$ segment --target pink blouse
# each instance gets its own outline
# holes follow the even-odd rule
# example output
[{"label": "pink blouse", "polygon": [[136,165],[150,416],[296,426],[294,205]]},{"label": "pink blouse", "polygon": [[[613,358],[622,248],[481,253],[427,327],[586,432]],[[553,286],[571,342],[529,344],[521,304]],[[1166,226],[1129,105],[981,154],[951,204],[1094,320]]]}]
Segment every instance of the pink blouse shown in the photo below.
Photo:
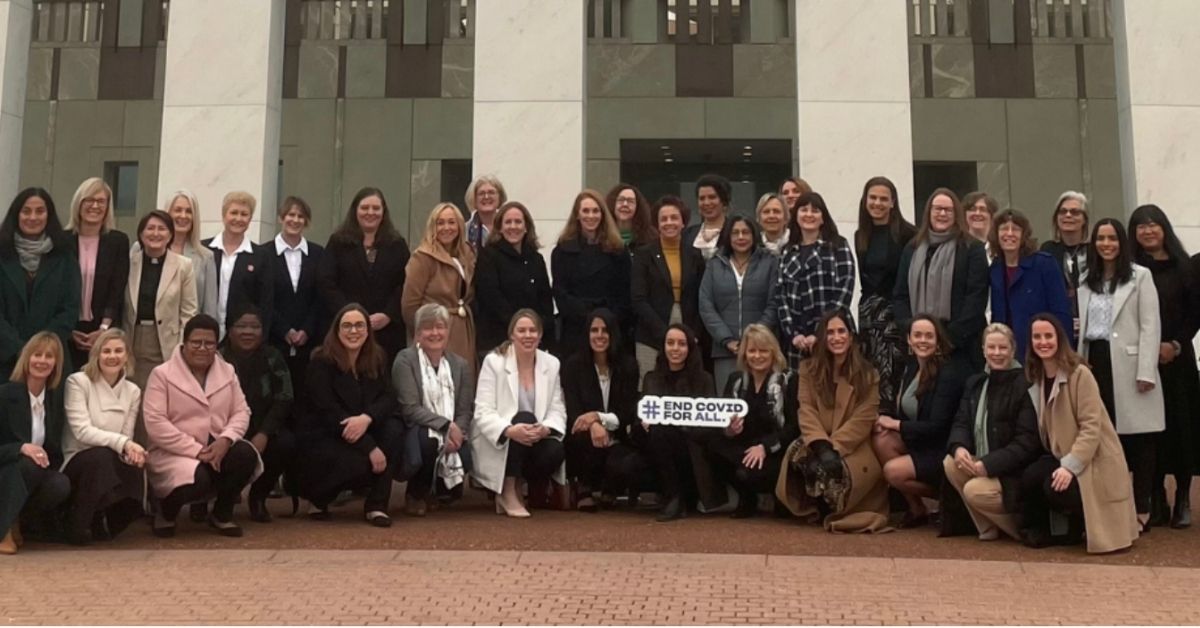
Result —
[{"label": "pink blouse", "polygon": [[96,264],[98,253],[99,236],[86,236],[80,235],[78,238],[79,258],[82,288],[81,307],[79,321],[91,321],[93,317],[91,301],[93,296]]}]

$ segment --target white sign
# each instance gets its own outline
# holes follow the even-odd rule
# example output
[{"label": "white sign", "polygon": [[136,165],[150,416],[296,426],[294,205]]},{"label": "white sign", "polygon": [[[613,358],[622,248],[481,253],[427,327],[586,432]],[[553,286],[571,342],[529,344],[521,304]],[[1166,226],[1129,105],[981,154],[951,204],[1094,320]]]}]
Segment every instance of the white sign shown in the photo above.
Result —
[{"label": "white sign", "polygon": [[699,398],[646,395],[638,402],[638,417],[645,422],[654,425],[670,425],[688,427],[727,427],[734,416],[745,416],[748,412],[748,405],[743,399],[711,398]]}]

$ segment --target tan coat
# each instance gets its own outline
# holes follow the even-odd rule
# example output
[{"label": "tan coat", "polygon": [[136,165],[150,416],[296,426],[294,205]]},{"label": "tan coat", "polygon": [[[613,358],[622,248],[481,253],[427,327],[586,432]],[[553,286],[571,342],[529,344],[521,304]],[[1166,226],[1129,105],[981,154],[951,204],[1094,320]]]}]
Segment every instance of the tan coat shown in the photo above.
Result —
[{"label": "tan coat", "polygon": [[[406,278],[401,300],[401,311],[407,329],[415,336],[414,316],[419,307],[430,302],[445,306],[450,312],[450,331],[447,349],[466,360],[469,375],[475,374],[475,325],[471,305],[474,298],[473,280],[475,265],[474,254],[469,254],[460,260],[466,277],[460,274],[450,255],[440,246],[429,247],[423,243],[412,255],[406,267]],[[460,294],[465,296],[462,302],[463,316],[459,316]],[[465,280],[466,292],[461,290]]]},{"label": "tan coat", "polygon": [[1088,553],[1109,552],[1129,547],[1137,538],[1139,534],[1128,469],[1119,439],[1101,399],[1098,387],[1090,369],[1081,366],[1076,368],[1069,376],[1060,371],[1054,383],[1049,400],[1042,404],[1044,380],[1029,388],[1038,412],[1039,431],[1045,447],[1068,469],[1074,473],[1078,482],[1084,511]]},{"label": "tan coat", "polygon": [[805,493],[803,475],[791,470],[789,462],[798,451],[819,440],[828,440],[843,458],[850,473],[851,489],[843,507],[827,516],[823,522],[825,529],[832,532],[877,532],[886,530],[889,511],[886,484],[883,479],[881,467],[872,449],[870,441],[871,430],[878,415],[878,378],[875,374],[866,391],[857,391],[844,377],[837,380],[833,408],[827,407],[814,392],[813,378],[807,365],[803,365],[799,370],[799,386],[801,439],[793,442],[786,453],[776,488],[776,496],[797,517],[812,517],[817,513],[816,502]]},{"label": "tan coat", "polygon": [[[197,314],[197,296],[194,266],[189,259],[172,252],[167,252],[156,296],[156,327],[162,354],[166,359],[182,340],[182,331],[187,322]],[[130,255],[130,273],[125,298],[123,328],[132,343],[134,328],[138,319],[137,309],[142,270],[143,256],[140,246],[134,245]]]}]

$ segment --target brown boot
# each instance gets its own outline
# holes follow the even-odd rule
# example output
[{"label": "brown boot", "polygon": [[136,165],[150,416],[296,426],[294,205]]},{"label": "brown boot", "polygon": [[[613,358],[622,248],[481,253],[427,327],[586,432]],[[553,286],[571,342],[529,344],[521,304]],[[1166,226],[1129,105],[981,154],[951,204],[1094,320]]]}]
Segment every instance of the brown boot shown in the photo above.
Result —
[{"label": "brown boot", "polygon": [[17,553],[18,549],[18,545],[15,541],[13,531],[10,529],[6,534],[2,540],[0,540],[0,555],[13,555]]}]

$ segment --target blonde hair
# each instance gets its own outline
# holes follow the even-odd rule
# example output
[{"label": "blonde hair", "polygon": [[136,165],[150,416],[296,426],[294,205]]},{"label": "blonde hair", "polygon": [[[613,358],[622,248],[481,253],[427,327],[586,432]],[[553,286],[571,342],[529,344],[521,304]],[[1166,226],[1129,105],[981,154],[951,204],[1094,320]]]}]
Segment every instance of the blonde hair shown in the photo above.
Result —
[{"label": "blonde hair", "polygon": [[781,372],[787,369],[787,361],[774,334],[765,325],[755,323],[746,327],[739,342],[737,357],[737,368],[745,372],[748,368],[746,361],[746,354],[751,344],[769,350],[772,355],[772,365],[774,371]]},{"label": "blonde hair", "polygon": [[1017,345],[1012,329],[1005,324],[1001,323],[990,323],[983,331],[981,345],[986,346],[987,338],[989,335],[998,333],[1006,337],[1014,353],[1014,358]]},{"label": "blonde hair", "polygon": [[519,321],[524,318],[530,319],[534,324],[537,329],[539,334],[544,336],[544,323],[542,317],[534,310],[530,308],[522,308],[517,311],[510,320],[507,330],[507,339],[494,349],[495,354],[505,355],[512,346],[511,337]]},{"label": "blonde hair", "polygon": [[507,202],[507,195],[503,184],[493,175],[482,175],[474,180],[467,188],[464,199],[467,208],[472,212],[476,211],[475,201],[476,191],[479,186],[485,184],[492,186],[496,189],[498,197],[497,208],[498,208]]},{"label": "blonde hair", "polygon": [[[190,203],[192,212],[192,226],[186,237],[186,243],[190,245],[193,250],[200,250],[202,245],[199,234],[199,210],[197,197],[193,193],[186,189],[180,189],[171,194],[168,201],[163,209],[170,216],[170,209],[180,197],[184,198]],[[172,224],[175,222],[172,216]]]},{"label": "blonde hair", "polygon": [[101,351],[104,345],[113,340],[120,340],[126,349],[126,362],[123,369],[123,374],[128,377],[133,368],[133,354],[126,335],[120,328],[110,328],[99,335],[94,342],[88,354],[88,360],[82,369],[89,379],[97,382],[103,374],[99,363]]},{"label": "blonde hair", "polygon": [[55,362],[53,371],[47,382],[47,387],[53,389],[58,387],[61,382],[63,370],[63,360],[64,352],[62,343],[58,336],[51,332],[43,331],[33,335],[22,349],[10,378],[14,382],[27,382],[30,360],[35,353],[48,351],[53,355]]},{"label": "blonde hair", "polygon": [[105,218],[101,226],[101,233],[106,233],[115,227],[115,220],[113,214],[113,195],[111,187],[99,177],[92,177],[83,181],[76,190],[72,199],[71,210],[66,230],[77,230],[81,222],[81,213],[83,201],[101,191],[105,192],[108,199]]},{"label": "blonde hair", "polygon": [[436,225],[438,218],[443,211],[450,208],[458,228],[458,234],[449,251],[451,256],[465,259],[468,255],[473,255],[473,251],[467,242],[465,220],[461,211],[455,204],[448,202],[442,202],[437,204],[429,214],[420,246],[427,249],[436,250],[442,247],[437,239],[436,230]]},{"label": "blonde hair", "polygon": [[225,195],[222,201],[222,218],[233,203],[237,203],[242,204],[247,206],[252,216],[256,212],[257,202],[254,196],[247,192],[243,191],[231,191]]}]

